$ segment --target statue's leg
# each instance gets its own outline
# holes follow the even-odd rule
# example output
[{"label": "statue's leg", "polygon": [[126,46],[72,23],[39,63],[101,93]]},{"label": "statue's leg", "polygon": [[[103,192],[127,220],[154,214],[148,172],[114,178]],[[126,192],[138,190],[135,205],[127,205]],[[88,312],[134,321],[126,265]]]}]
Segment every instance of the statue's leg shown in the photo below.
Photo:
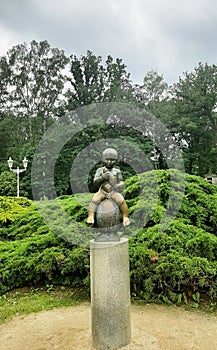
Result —
[{"label": "statue's leg", "polygon": [[130,223],[130,221],[128,217],[128,207],[126,203],[122,194],[118,192],[115,192],[112,196],[112,197],[118,206],[120,211],[122,215],[123,226],[128,226]]},{"label": "statue's leg", "polygon": [[101,191],[98,191],[93,197],[93,198],[88,208],[88,217],[86,222],[89,224],[94,224],[94,218],[97,208],[99,204],[105,197]]},{"label": "statue's leg", "polygon": [[119,207],[120,210],[122,215],[123,225],[123,226],[127,226],[131,223],[130,222],[128,215],[128,207],[125,201],[123,201],[121,205]]},{"label": "statue's leg", "polygon": [[88,208],[88,217],[86,222],[89,224],[94,224],[94,216],[98,206],[98,203],[91,202]]}]

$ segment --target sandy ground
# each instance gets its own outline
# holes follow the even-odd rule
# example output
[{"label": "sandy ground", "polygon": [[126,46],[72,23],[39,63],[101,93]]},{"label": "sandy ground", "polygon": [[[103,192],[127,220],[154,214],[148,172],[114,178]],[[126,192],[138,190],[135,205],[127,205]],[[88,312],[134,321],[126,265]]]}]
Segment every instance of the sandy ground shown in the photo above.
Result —
[{"label": "sandy ground", "polygon": [[[131,312],[132,334],[132,343],[121,350],[217,350],[217,315],[211,315],[196,311],[186,311],[180,308],[155,305],[137,306],[133,305]],[[0,326],[0,350],[93,350],[91,339],[91,315],[90,304],[85,303],[78,306],[56,309],[22,317],[16,317],[11,321]]]}]

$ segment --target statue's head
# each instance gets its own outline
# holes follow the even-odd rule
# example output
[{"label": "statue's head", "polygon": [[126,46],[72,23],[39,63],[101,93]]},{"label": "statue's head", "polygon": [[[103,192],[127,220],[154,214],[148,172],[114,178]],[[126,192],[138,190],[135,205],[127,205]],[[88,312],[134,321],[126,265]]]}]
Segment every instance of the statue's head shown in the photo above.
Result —
[{"label": "statue's head", "polygon": [[113,166],[115,163],[118,157],[117,151],[115,149],[111,148],[108,148],[104,150],[102,154],[102,159],[108,168],[114,167]]}]

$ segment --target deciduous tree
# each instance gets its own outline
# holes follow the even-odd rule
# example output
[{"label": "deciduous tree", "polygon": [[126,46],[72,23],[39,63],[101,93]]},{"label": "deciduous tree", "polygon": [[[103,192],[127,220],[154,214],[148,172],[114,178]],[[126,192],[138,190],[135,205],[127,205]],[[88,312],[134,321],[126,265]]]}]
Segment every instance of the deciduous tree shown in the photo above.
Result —
[{"label": "deciduous tree", "polygon": [[47,41],[36,42],[32,41],[29,46],[25,43],[17,45],[8,51],[6,55],[0,58],[0,91],[1,101],[0,111],[6,113],[14,114],[16,116],[29,119],[29,128],[28,132],[32,134],[31,125],[31,117],[40,118],[42,126],[41,133],[46,129],[48,119],[57,115],[58,108],[62,102],[61,97],[63,93],[65,78],[63,71],[68,61],[63,51],[56,48],[51,48]]},{"label": "deciduous tree", "polygon": [[184,73],[184,78],[180,79],[178,83],[174,85],[174,93],[175,95],[174,102],[176,109],[176,118],[177,130],[186,143],[185,152],[188,159],[188,170],[190,173],[195,172],[200,175],[204,175],[208,172],[216,172],[217,168],[217,115],[216,111],[217,103],[217,66],[199,63],[192,73]]}]

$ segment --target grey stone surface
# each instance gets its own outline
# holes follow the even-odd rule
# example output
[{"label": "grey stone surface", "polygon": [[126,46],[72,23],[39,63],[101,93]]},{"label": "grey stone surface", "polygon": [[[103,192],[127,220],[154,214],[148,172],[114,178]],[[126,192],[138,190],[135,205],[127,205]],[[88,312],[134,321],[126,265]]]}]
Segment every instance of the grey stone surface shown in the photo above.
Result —
[{"label": "grey stone surface", "polygon": [[120,348],[129,344],[131,340],[130,304],[130,292],[129,263],[128,239],[122,237],[119,242],[102,242],[90,241],[90,251],[91,255],[90,259],[91,285],[91,299],[92,321],[92,334],[93,346],[97,349],[103,350]]}]

